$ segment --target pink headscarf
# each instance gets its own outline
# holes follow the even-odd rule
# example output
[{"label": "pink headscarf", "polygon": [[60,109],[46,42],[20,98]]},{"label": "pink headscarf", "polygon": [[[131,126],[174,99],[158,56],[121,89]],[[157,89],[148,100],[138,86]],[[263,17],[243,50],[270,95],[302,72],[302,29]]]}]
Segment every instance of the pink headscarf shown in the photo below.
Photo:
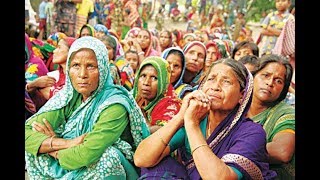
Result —
[{"label": "pink headscarf", "polygon": [[274,48],[272,52],[275,54],[277,54],[286,56],[293,55],[291,54],[295,53],[295,20],[294,18],[290,18],[285,24],[283,29],[282,30],[280,35],[278,38]]}]

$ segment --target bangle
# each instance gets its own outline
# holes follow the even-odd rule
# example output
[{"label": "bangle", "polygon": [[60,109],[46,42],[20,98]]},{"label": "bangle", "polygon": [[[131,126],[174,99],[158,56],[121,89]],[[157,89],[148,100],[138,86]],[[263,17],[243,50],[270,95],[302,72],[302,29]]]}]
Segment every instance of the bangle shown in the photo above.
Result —
[{"label": "bangle", "polygon": [[156,131],[162,143],[166,146],[168,146],[167,142],[166,144],[165,142],[161,136],[159,132],[160,131]]},{"label": "bangle", "polygon": [[205,146],[209,146],[206,144],[202,144],[198,146],[192,150],[191,154],[193,155],[194,152],[199,148]]},{"label": "bangle", "polygon": [[138,55],[142,55],[146,54],[142,51],[138,53]]},{"label": "bangle", "polygon": [[54,137],[56,137],[56,135],[55,135],[51,136],[49,143],[50,147],[50,148],[53,152],[54,150],[52,146],[52,142]]}]

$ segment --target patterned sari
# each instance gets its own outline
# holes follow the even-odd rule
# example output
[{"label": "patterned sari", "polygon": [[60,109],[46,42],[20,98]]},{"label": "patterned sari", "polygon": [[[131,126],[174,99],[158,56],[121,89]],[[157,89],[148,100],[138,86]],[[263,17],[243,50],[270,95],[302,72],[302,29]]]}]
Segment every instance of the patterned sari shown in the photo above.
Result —
[{"label": "patterned sari", "polygon": [[[249,108],[252,100],[253,80],[252,74],[248,73],[248,75],[245,90],[242,100],[216,128],[208,138],[206,141],[212,152],[229,166],[240,171],[244,179],[273,179],[276,175],[274,171],[269,170],[268,158],[266,148],[266,144],[265,133],[263,129],[259,124],[255,123],[250,119],[245,117],[245,115]],[[172,138],[169,143],[171,153],[177,149],[178,149],[182,162],[182,164],[171,157],[167,156],[155,166],[151,168],[141,168],[141,177],[138,179],[147,179],[151,177],[160,177],[168,179],[183,179],[200,180],[201,178],[192,156],[189,143],[185,129],[182,127]],[[200,126],[204,138],[206,135],[207,116],[201,121]]]},{"label": "patterned sari", "polygon": [[[78,106],[71,108],[65,115],[67,120],[54,130],[57,136],[66,139],[72,139],[86,133],[90,133],[96,124],[101,113],[107,108],[116,103],[123,105],[128,113],[130,130],[133,140],[133,145],[119,138],[113,144],[102,151],[99,159],[86,166],[77,169],[67,170],[61,167],[60,163],[61,159],[57,160],[46,154],[35,154],[25,151],[26,166],[30,179],[106,179],[104,178],[115,179],[137,179],[137,172],[132,164],[133,156],[133,149],[140,143],[142,139],[149,135],[149,131],[142,113],[133,98],[126,89],[121,86],[114,85],[110,74],[107,50],[104,44],[94,37],[88,36],[77,39],[71,47],[68,54],[66,78],[66,85],[42,107],[37,113],[27,120],[27,122],[34,117],[43,114],[58,110],[67,106],[72,106],[72,104],[80,95],[73,87],[69,75],[70,57],[75,52],[82,48],[88,48],[93,50],[97,57],[99,73],[99,85],[92,95]],[[78,146],[85,146],[83,144]],[[64,161],[68,161],[66,158]]]},{"label": "patterned sari", "polygon": [[[282,101],[276,105],[267,109],[253,117],[251,118],[256,122],[262,124],[264,129],[265,129],[267,136],[267,142],[271,142],[275,134],[276,134],[281,131],[288,129],[295,131],[295,111],[293,107]],[[293,156],[289,163],[280,165],[270,164],[270,168],[276,171],[280,179],[294,179],[295,177],[295,155],[293,155]]]},{"label": "patterned sari", "polygon": [[[163,59],[163,58],[155,56],[151,56],[145,59],[144,59],[140,67],[137,71],[133,91],[133,95],[143,112],[145,112],[146,119],[150,122],[151,125],[158,125],[163,126],[167,121],[171,120],[174,115],[180,110],[181,103],[174,93],[174,89],[170,83],[170,79],[169,66],[168,62]],[[158,83],[157,94],[155,98],[151,101],[139,97],[138,86],[140,73],[142,68],[147,65],[152,65],[156,70],[158,74]]]}]

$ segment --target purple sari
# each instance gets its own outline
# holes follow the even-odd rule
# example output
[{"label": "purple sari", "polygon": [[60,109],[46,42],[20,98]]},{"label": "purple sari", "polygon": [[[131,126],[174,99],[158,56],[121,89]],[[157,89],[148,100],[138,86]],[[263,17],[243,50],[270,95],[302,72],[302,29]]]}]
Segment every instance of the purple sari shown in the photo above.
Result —
[{"label": "purple sari", "polygon": [[[276,175],[275,171],[269,170],[268,157],[266,147],[266,135],[261,125],[255,123],[250,119],[245,117],[251,103],[252,99],[253,79],[251,74],[249,73],[246,84],[245,93],[242,100],[226,118],[220,123],[207,140],[208,145],[212,149],[213,153],[229,166],[235,168],[240,171],[244,179],[274,179]],[[150,168],[141,168],[141,175],[140,179],[143,179],[151,177],[154,179],[166,178],[173,179],[190,179],[195,180],[202,179],[191,156],[189,143],[184,129],[183,128],[185,135],[185,141],[184,145],[178,148],[178,153],[182,161],[182,164],[171,157],[165,157],[157,166]],[[200,125],[206,126],[206,120],[203,120]],[[172,153],[175,149],[171,149]],[[173,177],[169,175],[173,173]],[[172,148],[171,143],[169,148]]]}]

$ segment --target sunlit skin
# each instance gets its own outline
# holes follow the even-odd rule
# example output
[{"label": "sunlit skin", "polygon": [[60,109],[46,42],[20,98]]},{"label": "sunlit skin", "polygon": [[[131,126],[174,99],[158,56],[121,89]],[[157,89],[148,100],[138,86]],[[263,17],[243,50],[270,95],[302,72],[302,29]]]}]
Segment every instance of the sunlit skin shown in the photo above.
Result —
[{"label": "sunlit skin", "polygon": [[67,60],[67,59],[69,48],[66,41],[63,39],[62,39],[58,42],[56,50],[55,48],[53,52],[53,57],[52,61],[54,64],[58,64],[63,65],[64,68]]},{"label": "sunlit skin", "polygon": [[168,61],[171,71],[170,83],[172,84],[176,82],[179,78],[181,74],[182,70],[182,60],[180,56],[175,54],[169,54],[166,60]]},{"label": "sunlit skin", "polygon": [[84,27],[86,28],[83,28],[81,32],[80,37],[89,36],[91,36],[91,33],[89,29],[87,28],[89,27]]},{"label": "sunlit skin", "polygon": [[126,61],[129,63],[132,68],[135,73],[138,67],[139,62],[139,58],[137,53],[134,53],[128,52],[125,57]]},{"label": "sunlit skin", "polygon": [[151,38],[150,40],[149,33],[147,31],[143,30],[141,30],[138,35],[137,38],[137,40],[142,50],[145,50],[148,46],[149,48],[149,46],[151,42]]},{"label": "sunlit skin", "polygon": [[194,73],[196,73],[203,69],[204,63],[205,53],[206,53],[204,49],[201,46],[197,45],[193,45],[186,53],[185,51],[186,65],[186,69],[191,72]]},{"label": "sunlit skin", "polygon": [[248,55],[253,55],[253,53],[251,49],[247,47],[242,47],[244,48],[240,48],[235,54],[234,59],[238,61],[240,58],[241,60],[241,57]]},{"label": "sunlit skin", "polygon": [[214,46],[209,46],[209,48],[207,48],[207,51],[205,64],[206,68],[210,68],[209,67],[213,62],[217,60],[217,54],[216,56],[217,50]]},{"label": "sunlit skin", "polygon": [[203,84],[203,88],[202,91],[207,95],[211,102],[209,103],[211,104],[210,109],[213,110],[217,110],[223,112],[228,112],[232,110],[233,110],[236,105],[240,101],[240,97],[242,97],[242,93],[240,90],[240,84],[236,75],[232,68],[224,64],[216,64],[210,71],[207,81]]},{"label": "sunlit skin", "polygon": [[275,62],[274,63],[270,63],[268,64],[261,70],[256,74],[254,78],[254,82],[253,95],[255,100],[260,102],[260,104],[269,104],[267,103],[273,102],[277,99],[278,99],[284,87],[285,83],[285,76],[286,70],[285,66]]},{"label": "sunlit skin", "polygon": [[138,84],[138,94],[143,98],[149,101],[151,101],[156,97],[157,93],[158,83],[157,72],[155,68],[151,65],[145,65],[140,72]]},{"label": "sunlit skin", "polygon": [[70,76],[71,82],[76,91],[83,95],[83,101],[85,101],[97,88],[99,84],[99,75],[98,64],[95,53],[92,50],[88,49],[81,49],[81,50],[77,52],[71,57],[69,74]]}]

